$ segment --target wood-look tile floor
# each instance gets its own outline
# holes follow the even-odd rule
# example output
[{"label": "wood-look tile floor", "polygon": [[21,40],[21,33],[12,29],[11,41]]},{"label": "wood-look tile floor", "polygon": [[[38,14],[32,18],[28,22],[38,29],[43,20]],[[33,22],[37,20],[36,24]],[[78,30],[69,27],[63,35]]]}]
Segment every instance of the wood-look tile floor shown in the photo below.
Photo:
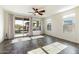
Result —
[{"label": "wood-look tile floor", "polygon": [[[53,37],[45,35],[44,37],[39,39],[34,39],[33,41],[33,39],[19,42],[15,43],[10,43],[13,41],[11,40],[5,40],[4,42],[0,43],[0,54],[27,54],[27,52],[40,47],[43,47],[50,44],[55,42],[59,42],[66,45],[67,46],[69,46],[67,48],[58,53],[59,54],[79,54],[79,44],[74,43],[64,40]],[[17,39],[18,39],[18,38],[17,37]]]}]

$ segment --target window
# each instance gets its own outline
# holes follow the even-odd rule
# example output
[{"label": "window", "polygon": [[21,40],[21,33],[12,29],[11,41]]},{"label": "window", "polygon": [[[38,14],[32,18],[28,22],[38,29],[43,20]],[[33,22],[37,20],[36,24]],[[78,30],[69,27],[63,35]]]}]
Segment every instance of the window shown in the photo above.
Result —
[{"label": "window", "polygon": [[68,14],[70,15],[66,15],[63,17],[64,21],[63,28],[63,32],[72,32],[75,26],[75,16],[74,18],[75,14]]},{"label": "window", "polygon": [[50,31],[51,31],[51,23],[48,23],[47,26],[47,30]]}]

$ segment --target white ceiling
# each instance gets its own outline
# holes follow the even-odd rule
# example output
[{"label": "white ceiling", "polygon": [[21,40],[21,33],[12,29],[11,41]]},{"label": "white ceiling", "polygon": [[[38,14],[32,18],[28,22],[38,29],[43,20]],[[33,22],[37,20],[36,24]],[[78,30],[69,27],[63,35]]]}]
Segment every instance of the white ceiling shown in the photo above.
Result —
[{"label": "white ceiling", "polygon": [[2,8],[13,13],[23,14],[28,15],[34,16],[33,15],[33,14],[27,12],[33,12],[32,8],[35,7],[41,9],[45,9],[45,14],[42,16],[37,15],[37,17],[46,17],[56,13],[60,10],[62,10],[66,8],[71,7],[70,5],[5,5],[1,6]]}]

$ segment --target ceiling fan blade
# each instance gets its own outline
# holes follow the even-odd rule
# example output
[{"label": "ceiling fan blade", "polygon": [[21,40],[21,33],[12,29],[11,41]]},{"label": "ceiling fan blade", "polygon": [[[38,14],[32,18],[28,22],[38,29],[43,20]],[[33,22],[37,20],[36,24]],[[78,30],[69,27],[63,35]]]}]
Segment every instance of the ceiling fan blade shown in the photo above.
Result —
[{"label": "ceiling fan blade", "polygon": [[38,12],[39,15],[44,15],[42,13]]},{"label": "ceiling fan blade", "polygon": [[41,12],[45,12],[45,10],[40,10],[40,11],[36,8],[32,8],[35,12],[32,14],[36,15],[36,13],[37,13],[42,16],[44,14]]},{"label": "ceiling fan blade", "polygon": [[32,8],[35,12],[36,14],[38,11],[38,9]]},{"label": "ceiling fan blade", "polygon": [[35,11],[39,10],[36,8],[37,9],[33,8],[31,8]]},{"label": "ceiling fan blade", "polygon": [[41,12],[45,12],[45,10],[40,10],[42,11],[38,11]]},{"label": "ceiling fan blade", "polygon": [[37,9],[33,8],[31,8],[35,11]]}]

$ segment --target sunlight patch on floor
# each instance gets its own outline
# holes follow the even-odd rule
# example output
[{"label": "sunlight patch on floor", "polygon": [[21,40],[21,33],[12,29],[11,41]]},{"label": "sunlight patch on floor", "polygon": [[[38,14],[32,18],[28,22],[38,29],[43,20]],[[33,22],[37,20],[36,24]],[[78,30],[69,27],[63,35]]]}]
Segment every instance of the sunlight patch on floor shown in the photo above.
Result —
[{"label": "sunlight patch on floor", "polygon": [[10,43],[15,43],[23,41],[25,41],[33,39],[43,38],[45,36],[43,36],[39,35],[41,36],[37,36],[27,37],[17,38],[11,41],[13,42]]},{"label": "sunlight patch on floor", "polygon": [[[67,46],[61,43],[57,42],[50,44],[43,47],[42,48],[49,54],[56,54],[63,50],[63,49],[67,48]],[[32,50],[27,53],[29,54],[46,54],[41,48],[37,48],[37,49]]]},{"label": "sunlight patch on floor", "polygon": [[67,48],[67,46],[58,42],[54,42],[56,43],[53,43],[49,45],[43,47],[43,49],[49,53],[50,54],[56,54],[63,50],[63,49]]},{"label": "sunlight patch on floor", "polygon": [[46,54],[41,48],[37,48],[37,49],[32,50],[27,53],[29,54]]},{"label": "sunlight patch on floor", "polygon": [[31,40],[31,38],[29,37],[25,37],[21,38],[17,38],[11,41],[13,42],[10,43],[15,43],[23,41]]},{"label": "sunlight patch on floor", "polygon": [[39,35],[41,36],[36,36],[30,37],[33,39],[37,39],[45,37],[43,36]]}]

